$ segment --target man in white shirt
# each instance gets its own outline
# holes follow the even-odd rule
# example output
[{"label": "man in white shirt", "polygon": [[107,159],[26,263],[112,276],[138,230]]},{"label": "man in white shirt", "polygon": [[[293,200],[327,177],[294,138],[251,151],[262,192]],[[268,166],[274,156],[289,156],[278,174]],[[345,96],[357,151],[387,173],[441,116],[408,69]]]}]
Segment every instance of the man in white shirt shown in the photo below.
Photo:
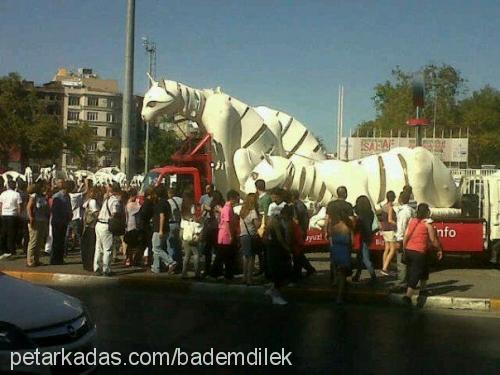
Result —
[{"label": "man in white shirt", "polygon": [[120,203],[118,195],[120,194],[120,188],[118,184],[114,183],[107,186],[107,192],[108,196],[104,201],[100,210],[95,228],[96,234],[96,242],[94,258],[94,272],[98,275],[111,276],[111,272],[110,265],[112,256],[113,240],[113,235],[109,229],[109,220],[115,215],[119,213],[120,207]]},{"label": "man in white shirt", "polygon": [[272,202],[269,206],[267,214],[268,217],[271,217],[280,215],[282,209],[286,206],[286,202],[283,200],[284,196],[283,198],[284,193],[282,189],[277,188],[272,190],[271,195]]},{"label": "man in white shirt", "polygon": [[403,243],[404,235],[406,231],[408,224],[411,218],[415,216],[416,210],[409,205],[411,193],[403,191],[400,195],[399,200],[399,205],[393,207],[396,213],[397,219],[397,223],[396,240],[398,244],[397,262],[398,280],[400,284],[405,284],[406,280],[406,266],[402,263],[403,247]]},{"label": "man in white shirt", "polygon": [[19,193],[14,190],[16,186],[16,182],[12,180],[8,180],[8,189],[0,194],[0,207],[2,223],[2,232],[3,242],[5,247],[1,249],[3,253],[0,257],[0,259],[8,257],[15,254],[16,248],[17,229],[19,221],[19,217],[21,210],[22,199]]}]

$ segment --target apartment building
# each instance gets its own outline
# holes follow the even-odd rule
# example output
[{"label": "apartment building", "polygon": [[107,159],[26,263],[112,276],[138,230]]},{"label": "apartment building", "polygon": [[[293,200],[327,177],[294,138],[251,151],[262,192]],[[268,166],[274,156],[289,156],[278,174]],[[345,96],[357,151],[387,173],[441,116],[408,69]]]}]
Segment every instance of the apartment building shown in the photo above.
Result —
[{"label": "apartment building", "polygon": [[[119,166],[120,160],[120,151],[122,118],[122,95],[119,91],[117,80],[108,80],[99,78],[91,69],[80,69],[75,73],[61,67],[51,82],[37,88],[39,95],[45,96],[49,109],[52,108],[59,113],[62,128],[70,130],[86,122],[91,128],[95,137],[87,146],[84,166],[70,150],[63,150],[61,161],[61,168],[72,170],[81,168],[94,169],[110,166]],[[135,96],[135,120],[132,125],[131,134],[132,144],[142,145],[136,139],[141,124],[140,115],[140,109],[142,105],[142,97]]]}]

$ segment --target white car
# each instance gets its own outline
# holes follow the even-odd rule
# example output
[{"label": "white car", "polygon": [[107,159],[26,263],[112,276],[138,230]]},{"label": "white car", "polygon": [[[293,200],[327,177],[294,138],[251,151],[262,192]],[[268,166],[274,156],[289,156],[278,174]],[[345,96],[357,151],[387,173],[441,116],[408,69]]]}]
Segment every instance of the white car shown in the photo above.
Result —
[{"label": "white car", "polygon": [[[11,370],[11,353],[19,353],[16,358],[25,353],[37,351],[41,353],[49,352],[53,353],[60,352],[63,347],[65,352],[78,352],[87,353],[94,350],[95,344],[96,328],[84,306],[78,299],[46,287],[40,286],[12,277],[0,272],[0,373]],[[49,373],[54,369],[49,366],[19,365],[14,368],[15,372],[42,374]],[[63,368],[64,373],[89,373],[95,369],[91,365],[72,368]]]}]

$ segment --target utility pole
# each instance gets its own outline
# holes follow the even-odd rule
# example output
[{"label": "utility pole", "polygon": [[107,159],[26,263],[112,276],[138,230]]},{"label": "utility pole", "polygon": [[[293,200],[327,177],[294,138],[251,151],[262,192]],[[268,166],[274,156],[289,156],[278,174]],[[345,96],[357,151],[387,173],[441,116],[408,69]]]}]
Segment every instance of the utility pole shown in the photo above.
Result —
[{"label": "utility pole", "polygon": [[128,0],[127,5],[126,34],[125,57],[124,87],[122,109],[122,127],[121,150],[121,154],[120,163],[121,169],[130,180],[131,175],[130,154],[130,127],[132,118],[133,82],[134,56],[134,37],[135,15],[135,0]]},{"label": "utility pole", "polygon": [[[149,56],[149,74],[152,78],[156,76],[156,46],[155,42],[151,41],[146,37],[143,37],[142,39],[144,47]],[[145,150],[144,176],[148,173],[149,169],[149,134],[150,126],[149,122],[146,122]],[[149,86],[151,88],[151,82],[148,78]]]}]

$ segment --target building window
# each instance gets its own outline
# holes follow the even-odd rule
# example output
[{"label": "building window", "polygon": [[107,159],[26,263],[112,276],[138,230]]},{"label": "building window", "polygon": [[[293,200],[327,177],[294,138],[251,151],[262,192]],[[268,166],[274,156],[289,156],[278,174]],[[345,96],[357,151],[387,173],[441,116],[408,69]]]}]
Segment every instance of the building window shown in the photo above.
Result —
[{"label": "building window", "polygon": [[114,137],[118,136],[118,130],[116,129],[107,128],[106,131],[106,137]]},{"label": "building window", "polygon": [[78,121],[79,119],[79,112],[75,111],[68,111],[68,121]]},{"label": "building window", "polygon": [[107,113],[106,121],[111,123],[114,122],[114,117],[112,113]]},{"label": "building window", "polygon": [[99,135],[98,134],[98,128],[96,127],[91,127],[92,131],[92,134],[95,136]]},{"label": "building window", "polygon": [[96,151],[97,149],[97,143],[90,143],[89,147],[89,151]]},{"label": "building window", "polygon": [[98,112],[87,112],[87,121],[97,121],[98,119]]},{"label": "building window", "polygon": [[98,97],[89,96],[88,99],[88,106],[90,106],[97,107],[98,105],[98,101],[99,103]]},{"label": "building window", "polygon": [[79,106],[80,102],[80,98],[77,96],[69,96],[69,106]]},{"label": "building window", "polygon": [[114,101],[112,99],[108,98],[107,100],[107,104],[108,108],[113,108],[114,106]]}]

